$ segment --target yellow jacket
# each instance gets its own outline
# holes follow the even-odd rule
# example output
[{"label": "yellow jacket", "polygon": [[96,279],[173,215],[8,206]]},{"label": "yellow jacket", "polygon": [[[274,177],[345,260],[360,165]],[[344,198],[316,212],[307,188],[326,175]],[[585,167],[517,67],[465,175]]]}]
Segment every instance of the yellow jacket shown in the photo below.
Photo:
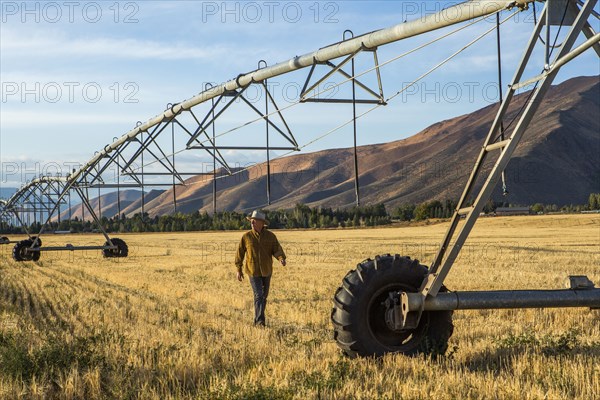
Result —
[{"label": "yellow jacket", "polygon": [[250,276],[261,276],[266,277],[272,274],[273,257],[281,260],[286,258],[285,254],[275,234],[263,227],[260,234],[252,229],[243,235],[239,244],[235,260],[235,264],[238,272],[242,272],[242,266],[245,273]]}]

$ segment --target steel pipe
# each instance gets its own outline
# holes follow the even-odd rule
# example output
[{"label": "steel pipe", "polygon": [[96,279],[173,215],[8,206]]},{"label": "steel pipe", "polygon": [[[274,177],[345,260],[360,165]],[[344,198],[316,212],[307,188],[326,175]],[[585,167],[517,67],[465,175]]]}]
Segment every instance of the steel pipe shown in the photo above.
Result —
[{"label": "steel pipe", "polygon": [[199,104],[217,97],[227,92],[231,92],[245,87],[253,83],[259,82],[319,63],[349,55],[363,48],[371,49],[383,45],[480,17],[492,14],[505,9],[510,9],[514,7],[524,7],[535,0],[508,1],[490,0],[473,0],[456,5],[439,12],[417,20],[403,23],[337,43],[268,67],[261,68],[239,76],[222,84],[206,90],[191,98],[174,105],[169,109],[131,130],[96,154],[87,164],[71,175],[74,180],[89,167],[125,142],[134,138],[141,133]]},{"label": "steel pipe", "polygon": [[[516,290],[460,292],[438,293],[436,297],[426,297],[424,304],[424,311],[458,310],[481,309],[540,308],[579,307],[600,308],[600,289],[575,289],[550,290]],[[412,301],[419,302],[420,296],[411,296],[411,308],[418,305]]]},{"label": "steel pipe", "polygon": [[590,48],[600,43],[600,33],[599,33],[592,36],[587,40],[579,46],[566,55],[556,61],[548,67],[548,70],[541,74],[525,81],[512,86],[513,90],[518,90],[530,85],[541,80],[556,70],[560,69],[564,65],[575,58],[583,53]]},{"label": "steel pipe", "polygon": [[42,247],[31,248],[27,248],[25,252],[34,252],[63,251],[67,250],[70,251],[94,250],[113,250],[118,249],[118,246],[112,245],[114,246],[89,245],[91,246],[71,246],[68,245],[64,246]]}]

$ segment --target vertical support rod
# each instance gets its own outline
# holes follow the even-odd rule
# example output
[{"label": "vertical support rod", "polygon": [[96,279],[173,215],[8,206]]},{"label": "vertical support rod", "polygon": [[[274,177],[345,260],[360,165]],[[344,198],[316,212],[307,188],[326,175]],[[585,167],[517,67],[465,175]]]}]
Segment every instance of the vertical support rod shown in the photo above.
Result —
[{"label": "vertical support rod", "polygon": [[173,200],[174,214],[178,213],[177,212],[177,204],[176,183],[176,177],[175,170],[176,172],[175,159],[175,138],[174,125],[175,124],[171,123],[172,127],[172,163],[173,171],[172,180]]},{"label": "vertical support rod", "polygon": [[[39,208],[40,213],[39,218],[40,222],[43,221],[44,217],[43,213],[44,205],[43,198],[43,194],[41,188],[38,187],[37,191],[38,193],[38,199],[33,201],[37,201],[39,205],[40,209]],[[34,193],[35,195],[35,190]]]},{"label": "vertical support rod", "polygon": [[357,145],[357,137],[356,98],[355,68],[355,60],[353,57],[351,62],[352,74],[352,94],[353,116],[353,134],[354,142],[353,140],[354,150],[354,165],[355,185],[356,207],[360,206],[359,178],[358,162]]},{"label": "vertical support rod", "polygon": [[[499,103],[502,104],[503,100],[502,70],[501,47],[500,17],[500,13],[496,13],[497,37],[497,51],[498,73],[498,81],[499,99]],[[503,195],[506,196],[508,192],[505,175],[505,171],[502,171],[502,183]],[[505,130],[502,118],[500,121],[500,139],[502,142],[505,138],[504,133]]]},{"label": "vertical support rod", "polygon": [[268,92],[267,80],[265,80],[263,85],[265,92],[265,112],[266,134],[266,147],[267,169],[267,181],[266,179],[267,187],[267,205],[271,205],[271,191],[270,172],[269,135],[269,116],[268,97],[267,90]]},{"label": "vertical support rod", "polygon": [[[61,205],[60,207],[61,202],[59,201],[57,201],[58,207],[58,223],[59,227],[61,223]],[[57,185],[57,190],[58,190],[57,194],[59,194],[61,191],[61,185],[59,182]]]},{"label": "vertical support rod", "polygon": [[216,144],[215,109],[215,103],[214,98],[211,101],[212,108],[211,115],[213,121],[212,125],[213,149],[212,155],[213,153],[213,218],[216,214],[217,210],[217,177],[216,160],[217,148]]},{"label": "vertical support rod", "polygon": [[[81,205],[82,215],[82,224],[85,225],[85,208],[82,203]],[[86,195],[88,195],[88,190],[87,183],[88,182],[83,182],[86,183]],[[86,180],[87,181],[87,177]]]},{"label": "vertical support rod", "polygon": [[117,170],[117,197],[118,217],[119,222],[121,219],[121,205],[120,186],[120,174],[119,167],[118,165],[116,166]]},{"label": "vertical support rod", "polygon": [[551,9],[549,3],[547,3],[546,8],[547,9],[545,17],[546,32],[545,43],[545,62],[544,69],[548,68],[550,64],[550,15]]},{"label": "vertical support rod", "polygon": [[[142,149],[141,154],[141,189],[142,187],[141,196],[141,215],[142,225],[145,230],[145,189],[144,182],[145,184],[144,163],[144,153],[143,148]],[[140,134],[141,142],[142,148],[144,144],[144,133],[142,132]]]}]

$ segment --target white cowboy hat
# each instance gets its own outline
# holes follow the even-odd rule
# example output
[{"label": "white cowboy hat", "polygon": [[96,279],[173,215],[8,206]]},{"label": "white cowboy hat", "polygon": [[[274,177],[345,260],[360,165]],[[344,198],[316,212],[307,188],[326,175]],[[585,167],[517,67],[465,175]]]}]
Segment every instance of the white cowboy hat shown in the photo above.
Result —
[{"label": "white cowboy hat", "polygon": [[250,221],[250,220],[254,219],[258,220],[262,220],[265,224],[266,225],[268,225],[269,221],[266,219],[266,215],[263,213],[257,210],[254,210],[251,215],[247,216],[246,219]]}]

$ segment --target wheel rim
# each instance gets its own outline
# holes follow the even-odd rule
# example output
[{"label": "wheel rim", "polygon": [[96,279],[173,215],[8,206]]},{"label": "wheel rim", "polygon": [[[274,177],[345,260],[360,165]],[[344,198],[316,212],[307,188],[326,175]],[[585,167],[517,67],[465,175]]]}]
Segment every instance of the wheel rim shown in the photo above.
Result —
[{"label": "wheel rim", "polygon": [[424,312],[421,321],[416,329],[405,330],[397,331],[390,329],[385,320],[385,315],[386,307],[384,304],[388,297],[388,293],[392,291],[398,291],[415,292],[414,288],[407,285],[395,283],[387,285],[377,291],[372,297],[367,308],[368,329],[373,338],[382,346],[391,351],[405,351],[417,346],[420,342],[425,332],[427,316]]},{"label": "wheel rim", "polygon": [[25,250],[25,246],[21,246],[18,251],[19,257],[24,260],[27,259],[27,255],[28,255],[26,251]]},{"label": "wheel rim", "polygon": [[[104,249],[103,252],[104,256],[110,258],[118,257],[119,252],[119,248],[118,244],[113,241],[113,245],[117,246],[117,248],[113,249]],[[110,246],[111,244],[109,241],[105,242],[105,246]]]}]

